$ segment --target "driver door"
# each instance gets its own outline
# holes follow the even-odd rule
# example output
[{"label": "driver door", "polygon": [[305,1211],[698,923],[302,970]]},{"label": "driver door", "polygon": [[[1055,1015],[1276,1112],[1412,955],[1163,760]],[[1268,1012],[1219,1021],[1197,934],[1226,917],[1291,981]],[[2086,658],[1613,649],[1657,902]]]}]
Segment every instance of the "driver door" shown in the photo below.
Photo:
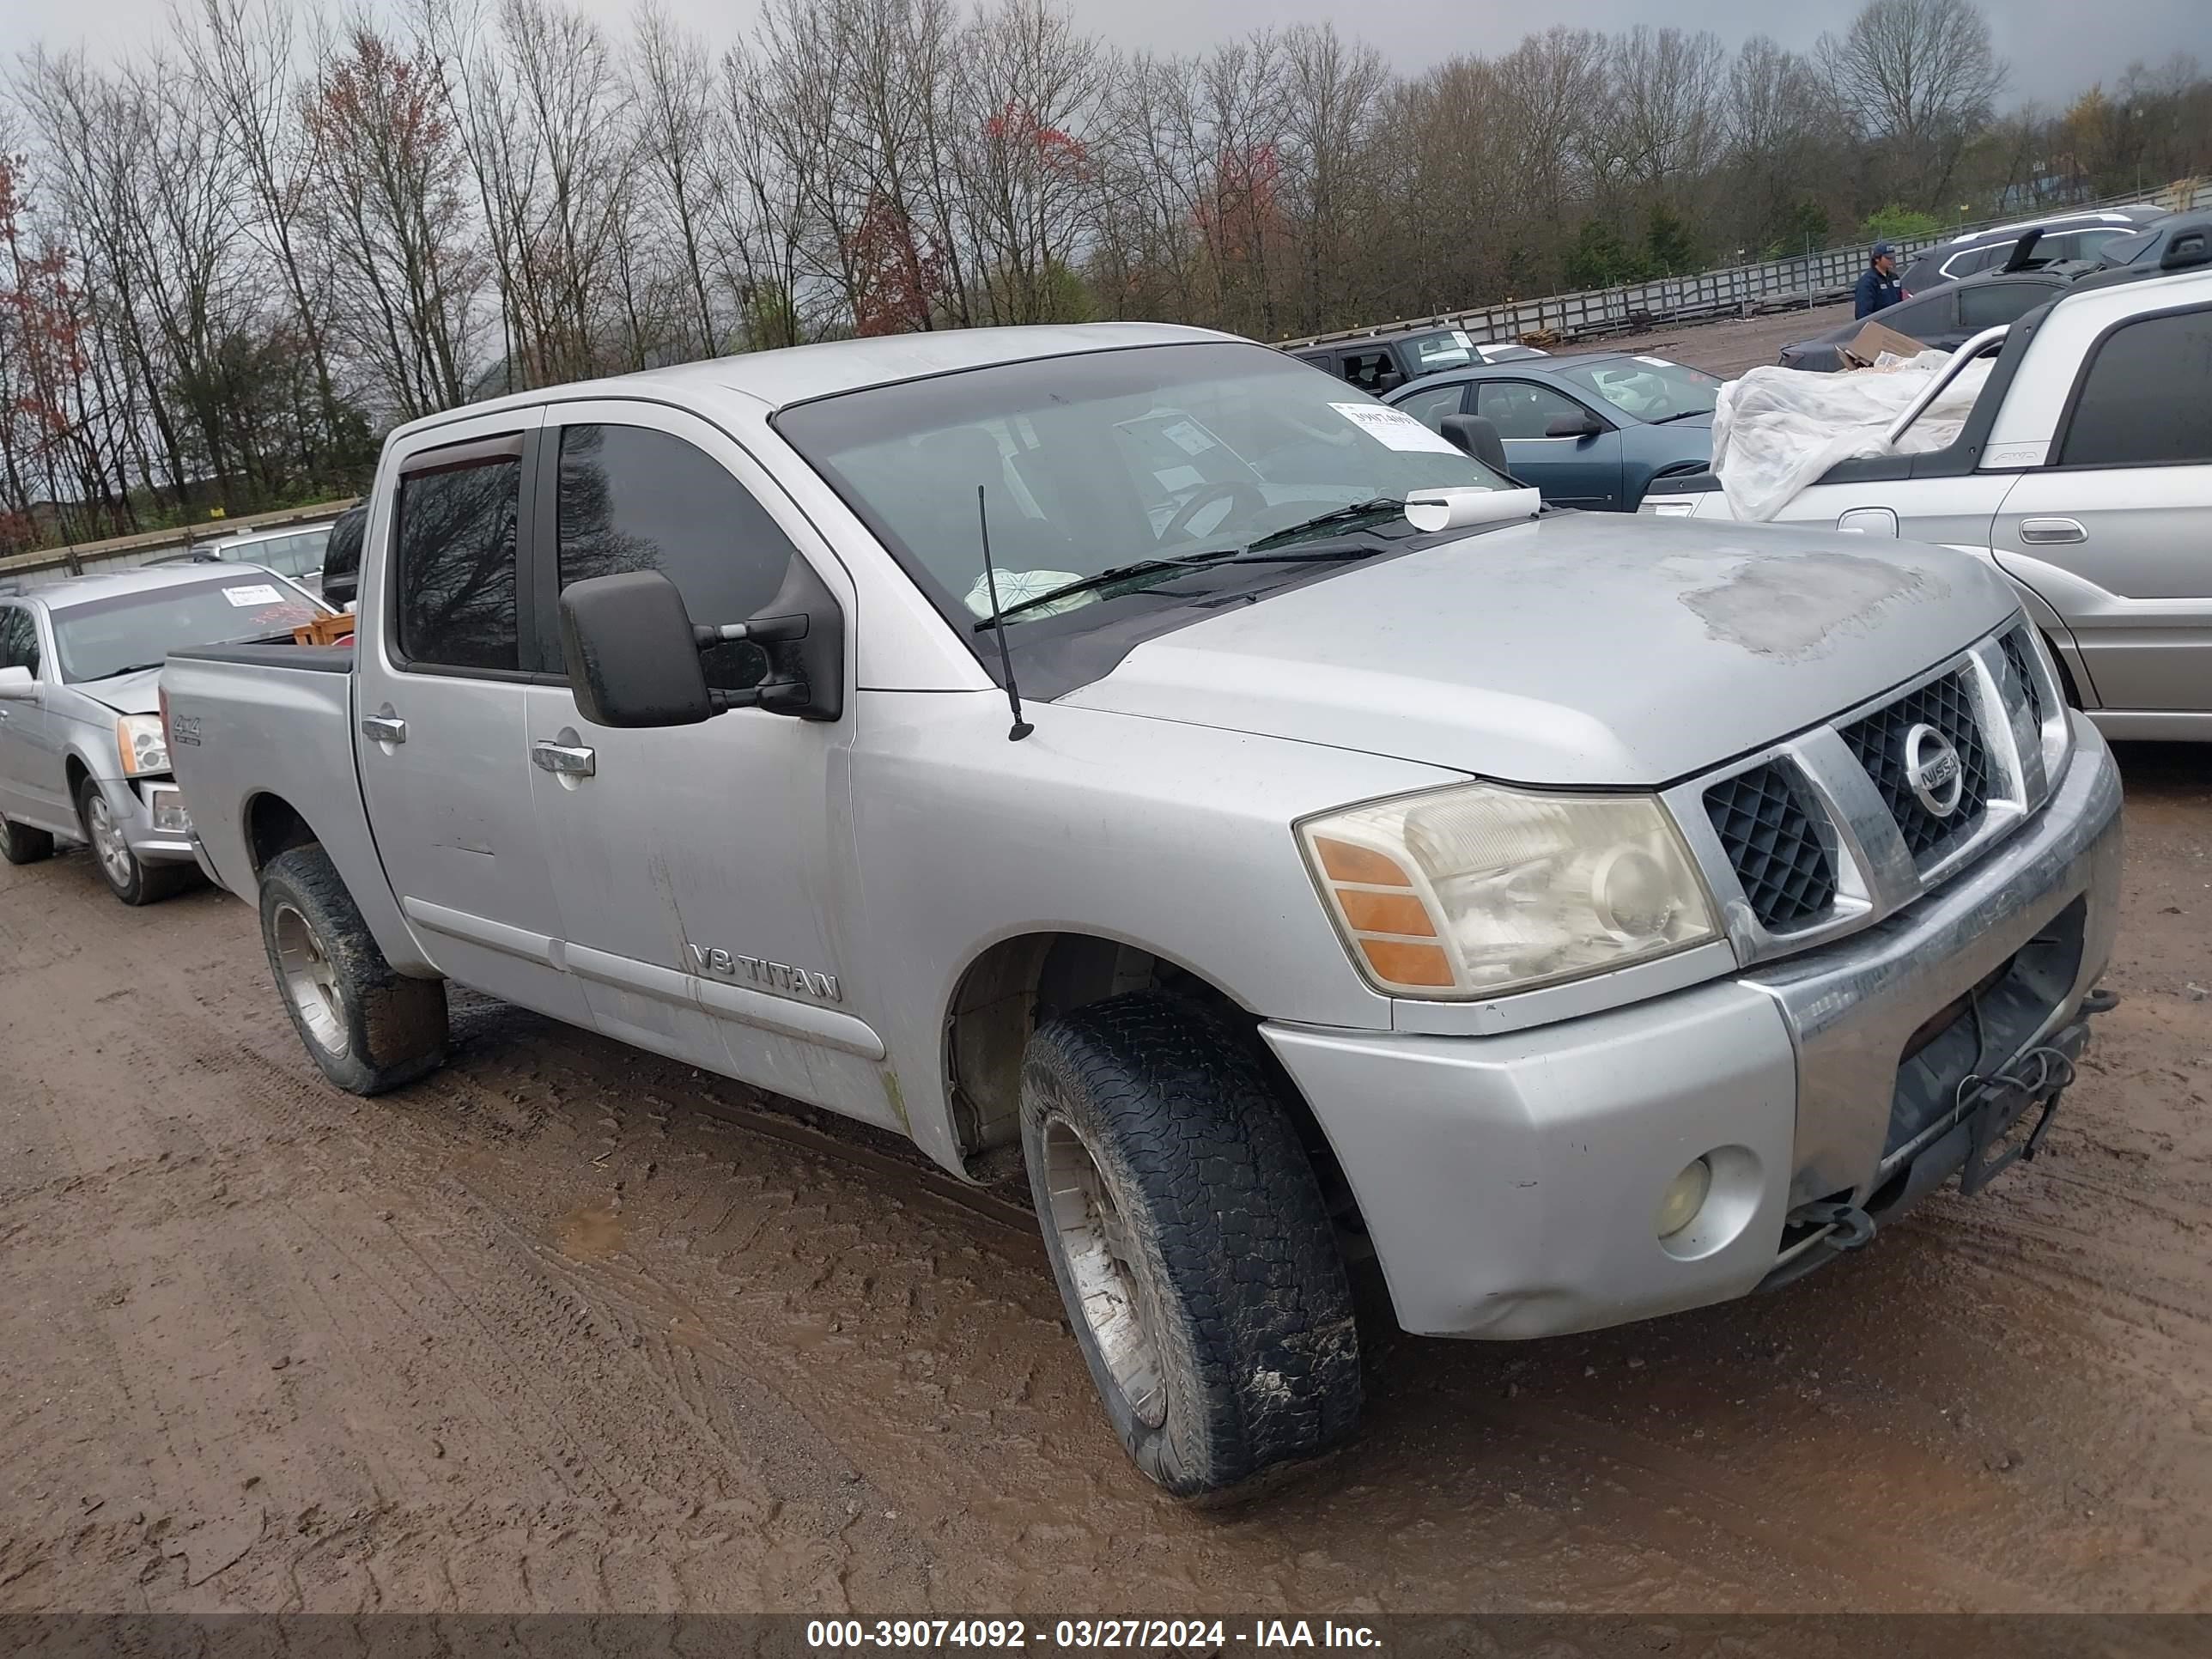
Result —
[{"label": "driver door", "polygon": [[67,803],[63,763],[49,738],[40,632],[37,615],[27,604],[0,601],[0,668],[27,668],[36,683],[27,696],[0,702],[0,812],[18,823],[47,829],[69,828],[74,823],[73,811]]},{"label": "driver door", "polygon": [[[586,723],[566,683],[546,680],[530,693],[527,720],[537,821],[543,827],[566,927],[565,962],[584,984],[594,1024],[610,1036],[783,1094],[904,1131],[882,1071],[869,963],[848,951],[839,918],[858,915],[845,769],[856,703],[848,694],[842,720],[819,723],[744,707],[694,726],[616,730]],[[660,404],[611,400],[560,404],[548,412],[538,516],[561,585],[626,571],[658,570],[676,585],[695,625],[723,625],[773,613],[793,561],[805,561],[853,617],[854,592],[842,566],[747,452],[706,420]],[[756,646],[714,646],[703,657],[710,687],[736,692],[758,684],[766,664]],[[563,647],[550,630],[542,648],[557,668]]]},{"label": "driver door", "polygon": [[[1599,510],[1620,510],[1624,503],[1622,437],[1612,420],[1564,393],[1531,381],[1504,379],[1477,381],[1475,413],[1492,421],[1500,433],[1512,477],[1538,488],[1547,504]],[[1547,434],[1557,420],[1593,418],[1603,429],[1592,436],[1553,438]]]}]

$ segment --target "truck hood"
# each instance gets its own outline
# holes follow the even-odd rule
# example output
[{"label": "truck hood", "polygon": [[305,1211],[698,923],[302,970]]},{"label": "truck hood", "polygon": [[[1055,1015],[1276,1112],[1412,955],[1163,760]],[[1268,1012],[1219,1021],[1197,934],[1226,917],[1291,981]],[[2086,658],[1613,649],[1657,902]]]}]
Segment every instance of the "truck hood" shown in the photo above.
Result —
[{"label": "truck hood", "polygon": [[157,713],[161,669],[156,667],[95,681],[76,683],[71,689],[123,714]]},{"label": "truck hood", "polygon": [[1664,784],[1805,728],[1911,677],[2000,624],[2018,605],[2001,579],[1963,556],[1936,547],[1777,526],[1558,513],[1363,566],[1138,645],[1110,673],[1058,699],[1061,703],[1343,747],[1533,784],[1638,786]]}]

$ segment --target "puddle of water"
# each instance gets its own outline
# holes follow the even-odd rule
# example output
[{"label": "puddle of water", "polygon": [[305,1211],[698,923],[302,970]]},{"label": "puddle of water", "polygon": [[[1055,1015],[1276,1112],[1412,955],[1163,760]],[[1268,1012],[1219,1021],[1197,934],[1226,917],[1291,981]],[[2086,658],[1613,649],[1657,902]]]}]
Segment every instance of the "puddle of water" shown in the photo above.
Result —
[{"label": "puddle of water", "polygon": [[562,1254],[578,1261],[599,1261],[617,1254],[625,1241],[622,1218],[613,1209],[600,1202],[579,1206],[561,1220],[556,1233],[556,1246]]}]

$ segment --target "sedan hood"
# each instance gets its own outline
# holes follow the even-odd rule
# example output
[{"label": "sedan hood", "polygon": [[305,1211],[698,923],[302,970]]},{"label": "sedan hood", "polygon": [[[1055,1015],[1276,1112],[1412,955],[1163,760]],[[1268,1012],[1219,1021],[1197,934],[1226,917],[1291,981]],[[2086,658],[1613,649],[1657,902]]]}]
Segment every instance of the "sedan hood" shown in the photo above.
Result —
[{"label": "sedan hood", "polygon": [[1527,784],[1643,786],[1663,784],[1797,732],[1899,683],[2000,624],[2018,604],[1996,574],[1946,549],[1775,526],[1559,513],[1364,566],[1139,644],[1109,674],[1059,699],[1065,703],[1383,754]]},{"label": "sedan hood", "polygon": [[150,668],[100,680],[76,683],[71,689],[112,708],[120,714],[158,713],[158,697],[161,668]]}]

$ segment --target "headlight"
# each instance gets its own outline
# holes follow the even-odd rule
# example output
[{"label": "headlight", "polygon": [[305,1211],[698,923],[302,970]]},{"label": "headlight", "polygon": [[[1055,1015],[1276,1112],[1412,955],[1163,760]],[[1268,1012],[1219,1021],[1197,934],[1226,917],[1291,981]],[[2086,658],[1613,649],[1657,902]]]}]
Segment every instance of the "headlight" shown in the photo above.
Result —
[{"label": "headlight", "polygon": [[117,723],[117,738],[123,771],[126,776],[137,776],[169,771],[165,732],[159,715],[135,714],[122,717]]},{"label": "headlight", "polygon": [[1515,992],[1650,960],[1718,937],[1714,906],[1672,819],[1652,797],[1539,794],[1474,784],[1359,807],[1306,821],[1298,830],[1308,862],[1364,974],[1379,991],[1431,999],[1470,999]]}]

